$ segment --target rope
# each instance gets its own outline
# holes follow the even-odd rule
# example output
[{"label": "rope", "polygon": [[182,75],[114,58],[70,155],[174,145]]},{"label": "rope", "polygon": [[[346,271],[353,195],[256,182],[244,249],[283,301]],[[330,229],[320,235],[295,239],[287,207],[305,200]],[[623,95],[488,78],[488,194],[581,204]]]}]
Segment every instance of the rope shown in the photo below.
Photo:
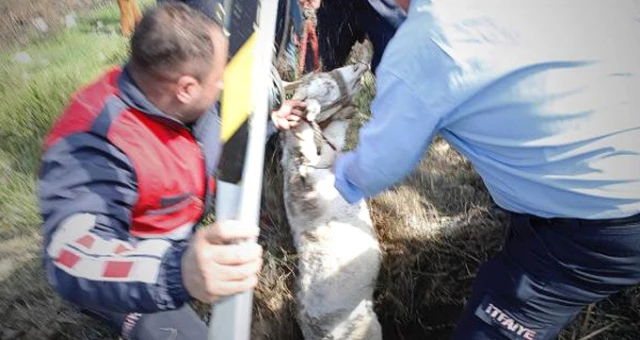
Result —
[{"label": "rope", "polygon": [[314,136],[316,140],[316,144],[319,144],[318,139],[324,140],[331,149],[335,151],[338,151],[336,147],[324,134],[321,127],[320,126],[316,121],[311,121],[307,118],[305,114],[304,113],[300,115],[297,115],[302,121],[310,126],[314,133]]}]

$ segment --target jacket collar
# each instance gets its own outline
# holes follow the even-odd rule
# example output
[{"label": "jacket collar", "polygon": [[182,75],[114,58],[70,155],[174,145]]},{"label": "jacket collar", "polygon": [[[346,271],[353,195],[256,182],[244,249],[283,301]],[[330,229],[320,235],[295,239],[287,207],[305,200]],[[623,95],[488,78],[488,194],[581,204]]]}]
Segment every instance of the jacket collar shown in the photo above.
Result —
[{"label": "jacket collar", "polygon": [[164,113],[149,101],[139,87],[135,83],[128,70],[128,65],[125,65],[117,82],[117,85],[120,98],[129,106],[148,115],[168,120],[181,126],[185,126],[185,124],[179,120]]}]

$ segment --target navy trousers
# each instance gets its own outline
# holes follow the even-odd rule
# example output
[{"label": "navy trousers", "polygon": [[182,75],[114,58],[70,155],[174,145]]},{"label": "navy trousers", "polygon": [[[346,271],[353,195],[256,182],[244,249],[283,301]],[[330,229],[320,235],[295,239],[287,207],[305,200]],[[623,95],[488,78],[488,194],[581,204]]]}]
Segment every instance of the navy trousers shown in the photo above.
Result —
[{"label": "navy trousers", "polygon": [[206,339],[208,335],[208,327],[189,305],[186,305],[176,310],[161,312],[150,314],[140,314],[136,313],[126,314],[98,311],[81,310],[85,313],[99,320],[107,325],[120,335],[123,340],[153,340],[168,339],[177,340]]},{"label": "navy trousers", "polygon": [[373,54],[371,63],[372,71],[376,69],[387,45],[397,30],[394,21],[400,21],[404,18],[397,19],[398,9],[392,6],[377,6],[383,8],[389,8],[387,12],[375,10],[368,0],[336,0],[332,1],[322,1],[317,13],[318,25],[319,50],[324,70],[331,70],[338,67],[344,66],[354,43],[358,41],[362,42],[367,37],[373,45]]},{"label": "navy trousers", "polygon": [[513,214],[510,228],[505,245],[498,255],[481,266],[473,287],[472,295],[454,332],[453,339],[459,340],[482,339],[522,339],[531,340],[554,339],[579,313],[583,307],[607,297],[622,289],[640,283],[640,215],[614,220],[544,219],[527,215]]}]

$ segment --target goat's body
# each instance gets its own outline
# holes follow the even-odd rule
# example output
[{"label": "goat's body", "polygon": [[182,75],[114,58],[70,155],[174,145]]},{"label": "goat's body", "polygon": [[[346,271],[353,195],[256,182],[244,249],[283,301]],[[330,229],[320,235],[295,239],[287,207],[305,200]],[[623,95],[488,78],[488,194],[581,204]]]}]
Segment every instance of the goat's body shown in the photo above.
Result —
[{"label": "goat's body", "polygon": [[[286,133],[283,141],[284,197],[286,210],[298,256],[299,273],[297,299],[299,307],[298,320],[305,339],[353,339],[372,340],[381,339],[381,328],[373,309],[373,293],[380,265],[380,251],[367,204],[363,201],[355,205],[348,204],[334,187],[334,175],[329,168],[320,168],[318,164],[331,162],[335,152],[327,143],[323,143],[319,155],[313,130],[307,125],[301,125],[292,131]],[[339,149],[343,147],[349,122],[345,120],[336,120],[329,123],[324,133]]]}]

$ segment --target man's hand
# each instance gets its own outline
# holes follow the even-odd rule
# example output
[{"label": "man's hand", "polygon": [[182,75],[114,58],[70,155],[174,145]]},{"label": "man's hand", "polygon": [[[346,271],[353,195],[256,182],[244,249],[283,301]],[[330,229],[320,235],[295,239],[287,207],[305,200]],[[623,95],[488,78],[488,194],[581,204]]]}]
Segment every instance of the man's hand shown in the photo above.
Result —
[{"label": "man's hand", "polygon": [[277,111],[272,112],[271,118],[275,126],[278,130],[288,130],[296,126],[300,123],[303,112],[306,107],[306,103],[302,101],[294,100],[287,100],[282,104],[281,108]]},{"label": "man's hand", "polygon": [[182,257],[182,278],[184,286],[191,296],[205,303],[212,303],[221,297],[243,292],[255,287],[257,283],[257,276],[262,265],[262,248],[254,240],[258,235],[259,229],[254,226],[243,224],[237,221],[222,221],[196,231],[189,247]]}]

